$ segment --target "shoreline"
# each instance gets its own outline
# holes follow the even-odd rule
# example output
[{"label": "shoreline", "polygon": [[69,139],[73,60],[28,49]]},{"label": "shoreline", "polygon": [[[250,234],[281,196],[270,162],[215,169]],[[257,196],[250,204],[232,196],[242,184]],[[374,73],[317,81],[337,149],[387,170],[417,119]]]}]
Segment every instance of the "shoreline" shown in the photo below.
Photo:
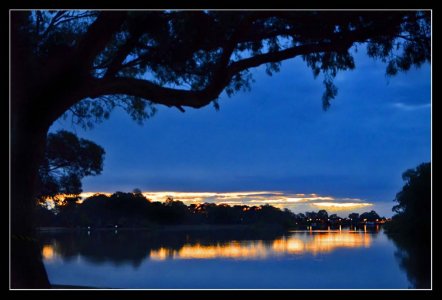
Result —
[{"label": "shoreline", "polygon": [[90,228],[84,227],[37,227],[37,232],[56,232],[79,231],[116,231],[114,230],[123,231],[139,230],[154,231],[200,231],[223,230],[273,230],[277,229],[284,230],[291,230],[290,228],[284,229],[277,225],[272,224],[250,225],[232,224],[234,225],[218,225],[203,224],[199,225],[159,225],[147,227],[120,227],[116,228],[110,227],[94,227]]}]

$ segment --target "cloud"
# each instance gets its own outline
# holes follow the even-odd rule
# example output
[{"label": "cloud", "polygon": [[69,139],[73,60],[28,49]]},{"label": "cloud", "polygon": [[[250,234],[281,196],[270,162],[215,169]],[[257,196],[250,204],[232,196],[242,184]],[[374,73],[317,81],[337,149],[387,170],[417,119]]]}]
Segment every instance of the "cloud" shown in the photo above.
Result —
[{"label": "cloud", "polygon": [[404,111],[412,111],[424,109],[431,108],[431,103],[419,104],[408,104],[401,102],[396,102],[392,104],[393,107]]}]

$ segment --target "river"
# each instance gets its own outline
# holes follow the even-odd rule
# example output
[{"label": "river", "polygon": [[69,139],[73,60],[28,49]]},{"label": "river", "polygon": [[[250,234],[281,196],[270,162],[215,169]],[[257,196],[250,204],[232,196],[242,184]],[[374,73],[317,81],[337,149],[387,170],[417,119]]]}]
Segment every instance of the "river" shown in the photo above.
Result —
[{"label": "river", "polygon": [[397,256],[397,247],[379,228],[370,230],[358,229],[295,230],[282,233],[266,232],[252,232],[245,230],[154,231],[140,230],[104,230],[45,232],[40,234],[42,256],[51,283],[55,285],[70,285],[103,288],[150,289],[404,289],[412,287],[408,281],[406,271],[400,267]]}]

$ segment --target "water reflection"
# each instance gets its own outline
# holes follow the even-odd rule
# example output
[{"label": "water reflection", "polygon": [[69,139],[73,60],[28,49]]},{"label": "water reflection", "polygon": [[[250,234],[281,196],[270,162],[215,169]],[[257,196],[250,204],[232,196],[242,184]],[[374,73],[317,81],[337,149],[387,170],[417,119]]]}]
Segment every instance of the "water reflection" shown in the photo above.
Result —
[{"label": "water reflection", "polygon": [[391,235],[389,237],[397,247],[395,255],[399,262],[400,267],[406,271],[412,288],[421,289],[431,289],[431,239],[428,234],[422,233],[422,237],[418,238],[412,236],[400,235]]},{"label": "water reflection", "polygon": [[118,265],[122,263],[131,263],[136,267],[145,259],[160,261],[175,259],[264,259],[272,256],[291,255],[297,255],[329,253],[340,248],[369,248],[372,242],[372,233],[363,231],[338,230],[310,231],[297,231],[281,234],[276,233],[272,234],[268,233],[266,239],[255,239],[252,233],[237,234],[229,239],[224,233],[217,233],[205,234],[201,232],[154,232],[122,231],[117,234],[109,231],[96,232],[86,235],[80,232],[74,233],[46,234],[42,236],[42,254],[46,262],[61,257],[68,260],[80,255],[91,262],[98,263],[110,261]]},{"label": "water reflection", "polygon": [[42,251],[42,255],[45,260],[50,260],[54,259],[54,254],[55,250],[54,249],[54,245],[50,244],[45,244],[47,245],[43,245]]},{"label": "water reflection", "polygon": [[117,234],[112,230],[91,230],[89,234],[85,231],[46,232],[40,234],[41,251],[49,278],[54,284],[120,288],[406,288],[409,284],[394,255],[396,247],[383,233],[367,227],[355,231],[344,228],[332,230],[311,230],[287,232],[276,231],[224,230],[202,231],[151,231],[119,229]]},{"label": "water reflection", "polygon": [[209,245],[193,244],[187,243],[177,250],[168,249],[163,247],[157,250],[151,250],[148,257],[155,260],[178,259],[210,259],[219,258],[252,259],[263,259],[272,256],[288,254],[304,254],[309,253],[314,254],[327,253],[339,248],[369,247],[371,243],[371,236],[368,234],[360,234],[356,232],[343,231],[335,232],[319,233],[311,235],[305,235],[301,232],[291,233],[293,234],[276,239],[271,244],[266,244],[261,241],[248,241],[242,242],[234,241],[224,244]]},{"label": "water reflection", "polygon": [[362,233],[351,231],[340,231],[336,232],[331,231],[327,232],[318,232],[307,237],[299,237],[302,233],[292,236],[273,241],[273,250],[278,252],[298,254],[309,253],[315,254],[326,253],[333,251],[338,248],[350,248],[369,247],[371,244],[371,235],[366,233]]},{"label": "water reflection", "polygon": [[152,250],[148,258],[156,260],[177,259],[204,259],[227,258],[245,258],[243,259],[252,258],[264,258],[268,256],[268,252],[267,249],[262,242],[248,242],[242,243],[235,241],[225,244],[207,245],[203,245],[199,243],[195,244],[185,244],[180,249],[176,250],[161,248],[158,250]]}]

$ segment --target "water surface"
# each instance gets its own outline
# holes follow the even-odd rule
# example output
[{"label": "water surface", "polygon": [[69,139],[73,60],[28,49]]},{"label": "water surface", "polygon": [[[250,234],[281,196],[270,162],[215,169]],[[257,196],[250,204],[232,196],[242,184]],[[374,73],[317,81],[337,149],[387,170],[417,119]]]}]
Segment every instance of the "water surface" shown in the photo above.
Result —
[{"label": "water surface", "polygon": [[264,232],[252,232],[245,230],[191,231],[165,231],[119,230],[41,233],[43,259],[51,284],[90,286],[101,288],[180,289],[216,289],[220,288],[239,289],[399,289],[411,287],[405,271],[401,269],[395,256],[396,246],[382,231],[352,230],[320,230],[292,231],[284,233]]}]

